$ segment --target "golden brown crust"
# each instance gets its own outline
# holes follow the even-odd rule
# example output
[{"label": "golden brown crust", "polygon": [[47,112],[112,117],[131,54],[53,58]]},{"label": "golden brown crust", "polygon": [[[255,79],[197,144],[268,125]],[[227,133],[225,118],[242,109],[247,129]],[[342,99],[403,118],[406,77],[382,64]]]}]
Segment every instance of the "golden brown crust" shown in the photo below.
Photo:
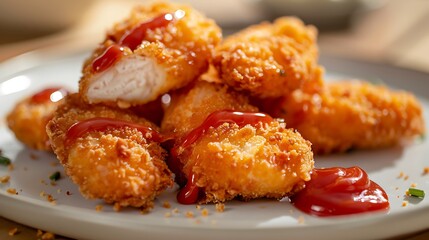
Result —
[{"label": "golden brown crust", "polygon": [[312,142],[314,152],[320,154],[342,152],[352,149],[364,149],[381,148],[395,145],[401,141],[409,139],[423,133],[425,129],[421,106],[413,95],[402,91],[393,91],[383,86],[377,86],[359,81],[345,81],[341,82],[327,83],[325,87],[319,94],[309,94],[300,90],[295,91],[291,96],[285,99],[279,112],[273,114],[284,119],[289,127],[296,128],[305,138]]},{"label": "golden brown crust", "polygon": [[53,114],[62,101],[55,102],[49,101],[41,103],[33,103],[31,100],[31,96],[18,102],[6,118],[8,126],[16,136],[16,138],[27,146],[34,149],[41,150],[52,151],[49,141],[48,135],[46,133],[46,125],[51,118]]},{"label": "golden brown crust", "polygon": [[252,95],[263,98],[284,96],[297,89],[306,81],[311,81],[314,77],[315,72],[320,68],[317,63],[318,56],[317,39],[317,30],[312,26],[306,26],[299,19],[290,17],[283,17],[276,20],[271,24],[266,22],[246,28],[238,33],[229,37],[220,45],[216,49],[214,61],[214,65],[218,70],[222,79],[229,85],[239,90],[243,90],[247,91]]},{"label": "golden brown crust", "polygon": [[163,120],[161,126],[162,131],[169,134],[174,133],[178,136],[182,136],[193,129],[199,126],[212,112],[220,110],[233,110],[251,112],[258,112],[257,108],[249,104],[248,97],[229,88],[225,85],[220,83],[211,83],[204,81],[198,81],[194,86],[171,94],[171,100],[170,105],[166,106]]},{"label": "golden brown crust", "polygon": [[85,63],[83,67],[83,76],[80,81],[79,86],[79,91],[87,102],[103,102],[123,106],[124,99],[117,99],[118,103],[114,101],[99,99],[88,99],[87,94],[91,82],[96,75],[92,69],[92,61],[98,57],[110,46],[117,43],[126,32],[131,30],[140,24],[151,20],[163,14],[170,13],[180,9],[185,12],[185,16],[181,19],[172,22],[165,27],[161,27],[154,30],[148,30],[141,45],[134,50],[127,48],[124,51],[128,57],[132,55],[143,56],[153,60],[162,67],[166,74],[165,83],[158,89],[154,89],[154,93],[146,99],[125,100],[128,105],[132,105],[143,104],[153,100],[170,90],[177,89],[186,85],[193,81],[207,70],[214,51],[214,47],[220,42],[222,37],[220,29],[213,20],[207,18],[197,11],[185,5],[158,2],[148,5],[136,6],[131,13],[129,18],[117,24],[109,31],[104,42],[94,51],[92,55]]},{"label": "golden brown crust", "polygon": [[52,143],[53,149],[60,161],[63,165],[67,174],[80,188],[81,193],[88,198],[100,198],[109,203],[115,203],[121,206],[130,206],[148,208],[152,207],[154,198],[173,184],[172,175],[164,161],[166,154],[165,150],[161,148],[160,144],[147,139],[145,135],[133,128],[129,127],[99,131],[91,131],[78,138],[70,145],[64,145],[68,129],[76,122],[97,117],[112,118],[131,122],[157,129],[153,124],[142,118],[137,117],[129,111],[110,108],[102,105],[87,105],[76,95],[72,95],[66,98],[65,104],[61,106],[47,126],[47,131]]},{"label": "golden brown crust", "polygon": [[196,185],[204,190],[205,194],[204,202],[223,202],[239,196],[245,200],[264,197],[278,199],[290,195],[304,186],[305,181],[310,180],[310,172],[314,166],[313,155],[310,142],[303,139],[299,133],[290,129],[286,129],[276,121],[269,124],[260,124],[255,127],[248,125],[239,128],[236,124],[226,123],[216,128],[212,128],[190,147],[185,150],[179,157],[184,166],[183,171],[188,178],[193,173]]}]

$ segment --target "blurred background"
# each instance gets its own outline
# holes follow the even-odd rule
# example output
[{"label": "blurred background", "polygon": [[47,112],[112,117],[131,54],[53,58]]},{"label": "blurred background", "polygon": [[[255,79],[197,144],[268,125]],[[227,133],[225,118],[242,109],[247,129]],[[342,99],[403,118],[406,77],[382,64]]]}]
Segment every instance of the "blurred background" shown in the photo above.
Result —
[{"label": "blurred background", "polygon": [[[319,29],[319,43],[322,55],[331,55],[377,62],[381,62],[429,72],[429,1],[425,0],[218,0],[214,1],[206,0],[178,0],[190,4],[210,17],[215,19],[227,35],[251,24],[266,20],[271,20],[282,15],[295,15],[303,19],[307,23],[315,24]],[[113,23],[125,17],[129,12],[132,6],[146,0],[76,0],[72,1],[60,0],[0,0],[0,62],[15,56],[35,49],[48,48],[56,51],[71,52],[83,49],[90,49],[103,39],[105,30],[109,28]]]}]

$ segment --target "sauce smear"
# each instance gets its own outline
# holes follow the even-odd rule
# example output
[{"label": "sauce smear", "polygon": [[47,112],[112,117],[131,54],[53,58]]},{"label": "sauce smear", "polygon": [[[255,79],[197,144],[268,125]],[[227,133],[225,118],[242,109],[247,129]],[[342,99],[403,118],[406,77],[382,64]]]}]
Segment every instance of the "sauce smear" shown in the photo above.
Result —
[{"label": "sauce smear", "polygon": [[30,100],[32,104],[33,103],[36,104],[40,104],[48,102],[57,102],[65,97],[68,93],[65,89],[58,87],[54,87],[56,88],[47,88],[33,95]]},{"label": "sauce smear", "polygon": [[182,170],[183,166],[178,158],[178,148],[183,149],[188,147],[195,142],[208,131],[210,127],[217,127],[224,123],[234,123],[241,127],[242,127],[248,124],[254,126],[260,123],[268,123],[274,120],[271,117],[265,114],[261,113],[241,112],[228,110],[223,110],[211,113],[202,124],[187,134],[182,141],[170,150],[171,155],[168,161],[169,168],[175,173],[177,182],[181,185],[187,184],[179,191],[177,198],[178,202],[182,204],[192,204],[197,202],[200,190],[201,189],[195,185],[195,176],[192,174],[186,183],[186,181]]},{"label": "sauce smear", "polygon": [[110,67],[120,59],[123,55],[123,47],[128,47],[133,51],[140,45],[146,36],[148,30],[152,30],[163,27],[166,27],[169,23],[184,17],[185,13],[183,10],[176,10],[173,14],[169,13],[163,14],[150,20],[151,21],[144,22],[124,34],[117,44],[112,45],[107,48],[105,52],[92,61],[92,68],[94,72],[98,73],[104,71]]},{"label": "sauce smear", "polygon": [[370,180],[366,172],[358,167],[345,168],[335,167],[334,168],[318,169],[314,169],[312,173],[312,177],[310,181],[306,183],[306,188],[290,197],[292,204],[300,210],[309,214],[323,217],[330,216],[353,214],[379,210],[385,210],[389,209],[388,197],[385,191],[377,184]]},{"label": "sauce smear", "polygon": [[92,68],[94,72],[99,73],[97,72],[102,72],[109,68],[123,56],[123,48],[120,46],[116,44],[109,46],[102,55],[93,60],[92,64]]},{"label": "sauce smear", "polygon": [[93,118],[78,122],[72,125],[68,130],[66,134],[66,139],[64,144],[69,145],[72,143],[78,138],[84,135],[85,133],[93,131],[103,131],[109,128],[122,128],[127,127],[134,128],[141,132],[144,137],[157,142],[161,142],[167,140],[166,138],[156,131],[149,127],[142,125],[121,120],[109,118],[105,118],[97,117],[98,118]]}]

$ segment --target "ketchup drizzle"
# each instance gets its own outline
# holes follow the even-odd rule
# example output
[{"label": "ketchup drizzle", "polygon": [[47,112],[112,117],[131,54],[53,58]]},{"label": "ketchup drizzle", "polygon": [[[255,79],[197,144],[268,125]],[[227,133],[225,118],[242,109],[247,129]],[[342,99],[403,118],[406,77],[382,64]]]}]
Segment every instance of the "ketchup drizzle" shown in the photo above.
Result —
[{"label": "ketchup drizzle", "polygon": [[[184,179],[182,171],[183,166],[178,158],[179,153],[177,149],[183,149],[189,147],[208,131],[210,127],[217,127],[224,123],[236,123],[240,128],[248,124],[254,126],[261,122],[266,124],[274,120],[266,114],[260,113],[242,112],[227,110],[212,112],[201,125],[194,129],[185,136],[183,140],[170,150],[171,155],[168,161],[168,166],[172,169],[176,176],[176,180],[181,186]],[[201,189],[195,185],[195,175],[191,174],[187,179],[186,185],[180,190],[177,196],[178,202],[182,204],[189,204],[196,203]]]},{"label": "ketchup drizzle", "polygon": [[96,117],[98,118],[93,118],[81,121],[74,124],[67,130],[66,136],[65,145],[69,145],[75,141],[78,138],[84,135],[85,133],[93,131],[101,131],[105,130],[109,128],[122,128],[127,127],[134,128],[141,132],[145,138],[149,138],[151,140],[158,142],[162,142],[168,139],[151,128],[143,125],[138,124],[116,119],[108,118]]},{"label": "ketchup drizzle", "polygon": [[143,40],[146,36],[148,30],[153,30],[159,28],[166,27],[170,23],[177,20],[181,19],[185,16],[185,12],[182,10],[178,10],[173,13],[162,14],[156,17],[149,21],[144,22],[132,29],[126,32],[118,42],[108,47],[105,52],[92,61],[92,68],[94,72],[98,73],[104,71],[110,67],[120,59],[123,55],[123,47],[128,47],[133,51],[141,44]]},{"label": "ketchup drizzle", "polygon": [[[55,87],[51,88],[47,88],[35,94],[31,97],[30,102],[36,104],[40,104],[45,103],[49,101],[52,102],[56,102],[60,100],[65,97],[68,93],[65,89],[58,87]],[[53,94],[56,93],[60,94],[59,95],[57,99],[54,99]]]},{"label": "ketchup drizzle", "polygon": [[380,210],[385,210],[389,209],[388,197],[385,191],[377,184],[370,180],[366,172],[358,167],[345,168],[337,167],[332,168],[320,169],[313,169],[311,180],[307,182],[305,188],[291,197],[290,198],[293,205],[302,211],[309,214],[323,217],[330,216],[352,214]]}]

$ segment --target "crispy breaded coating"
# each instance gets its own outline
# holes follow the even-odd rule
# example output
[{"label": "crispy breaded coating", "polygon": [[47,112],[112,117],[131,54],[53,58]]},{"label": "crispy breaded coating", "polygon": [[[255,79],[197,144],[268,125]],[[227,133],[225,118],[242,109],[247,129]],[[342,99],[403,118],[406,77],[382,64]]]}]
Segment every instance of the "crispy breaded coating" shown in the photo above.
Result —
[{"label": "crispy breaded coating", "polygon": [[296,128],[301,133],[303,137],[312,142],[313,151],[318,154],[324,154],[342,152],[352,149],[366,149],[381,148],[391,146],[424,133],[425,129],[421,105],[412,94],[402,91],[393,91],[383,86],[375,85],[361,81],[344,81],[340,82],[327,83],[324,89],[319,93],[311,94],[298,90],[284,100],[278,109],[277,113],[271,112],[275,117],[283,117],[288,127]]},{"label": "crispy breaded coating", "polygon": [[254,96],[262,98],[277,97],[287,95],[294,90],[299,88],[304,82],[313,80],[316,73],[320,68],[317,63],[318,56],[317,37],[317,31],[315,27],[311,26],[306,26],[301,20],[291,17],[283,17],[274,21],[273,24],[265,22],[258,25],[251,26],[227,38],[216,49],[214,64],[218,71],[223,81],[238,90],[243,90]]},{"label": "crispy breaded coating", "polygon": [[37,100],[37,101],[32,100],[37,93],[33,96],[28,97],[18,102],[7,116],[6,118],[8,126],[15,135],[17,139],[27,146],[34,149],[41,150],[52,151],[48,136],[46,132],[46,125],[53,115],[58,106],[62,103],[63,92],[58,91],[59,98],[54,101],[48,100],[41,101]]},{"label": "crispy breaded coating", "polygon": [[104,102],[117,105],[123,108],[133,105],[143,104],[156,99],[163,94],[171,90],[180,88],[195,80],[208,69],[209,62],[213,54],[214,48],[222,38],[220,29],[213,20],[207,18],[196,10],[185,5],[160,2],[155,2],[151,4],[135,7],[127,19],[117,24],[109,31],[105,40],[85,63],[83,67],[83,75],[79,84],[79,91],[87,102],[92,103]]},{"label": "crispy breaded coating", "polygon": [[47,132],[50,138],[53,149],[65,169],[67,175],[78,185],[81,192],[86,198],[101,198],[107,202],[127,206],[151,208],[154,200],[162,191],[173,185],[172,174],[164,161],[166,153],[159,143],[151,140],[151,136],[131,127],[108,127],[103,130],[89,130],[81,136],[71,142],[67,137],[67,132],[71,126],[81,121],[101,117],[124,121],[156,129],[155,125],[142,118],[138,117],[129,111],[111,108],[101,105],[87,105],[76,94],[67,98],[64,105],[59,108],[47,126]]},{"label": "crispy breaded coating", "polygon": [[310,180],[310,172],[314,166],[313,155],[310,142],[304,140],[298,132],[288,129],[277,121],[273,121],[269,124],[260,124],[256,126],[247,125],[242,127],[232,123],[226,123],[216,128],[212,128],[190,147],[186,149],[179,157],[184,166],[183,171],[186,176],[194,175],[196,185],[204,191],[205,197],[201,202],[222,202],[238,197],[246,200],[263,197],[280,199],[301,189],[306,181]]},{"label": "crispy breaded coating", "polygon": [[212,112],[225,109],[252,112],[258,112],[257,108],[249,104],[248,97],[229,88],[225,85],[220,83],[212,83],[204,81],[198,81],[195,85],[177,92],[171,94],[171,102],[166,106],[163,120],[161,126],[162,131],[169,134],[173,133],[178,136],[182,136],[193,129],[199,126]]}]

